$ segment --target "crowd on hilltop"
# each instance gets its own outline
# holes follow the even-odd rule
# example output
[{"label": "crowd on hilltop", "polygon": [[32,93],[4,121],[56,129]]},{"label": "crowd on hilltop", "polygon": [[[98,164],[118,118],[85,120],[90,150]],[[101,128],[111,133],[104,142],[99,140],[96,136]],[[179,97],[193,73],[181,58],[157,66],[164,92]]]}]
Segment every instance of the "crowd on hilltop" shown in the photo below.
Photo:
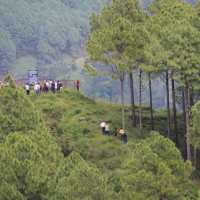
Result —
[{"label": "crowd on hilltop", "polygon": [[[55,81],[50,79],[49,83],[48,81],[44,81],[42,86],[39,82],[36,82],[33,87],[34,88],[34,92],[37,94],[41,94],[42,92],[45,93],[50,92],[55,93],[55,91],[59,91],[62,90],[63,84],[62,82],[58,80],[59,81]],[[30,93],[30,87],[29,83],[27,83],[25,88],[26,88],[27,95],[31,94]],[[78,79],[76,82],[77,91],[79,91],[79,85],[80,83]]]},{"label": "crowd on hilltop", "polygon": [[[35,84],[33,86],[34,92],[37,94],[41,94],[42,92],[45,93],[50,92],[55,93],[55,91],[59,91],[62,90],[63,85],[62,81],[56,80],[55,81],[50,79],[49,81],[44,81],[43,84],[38,83],[40,82],[35,82]],[[31,94],[30,93],[30,86],[31,86],[28,82],[25,87],[27,95]],[[78,79],[76,82],[76,87],[78,92],[79,91],[79,87],[80,83]],[[3,83],[5,82],[0,81],[0,87],[1,85],[5,85],[9,86],[9,82]]]},{"label": "crowd on hilltop", "polygon": [[[33,87],[36,94],[46,93],[50,91],[53,93],[55,93],[55,91],[59,91],[62,90],[63,84],[61,81],[55,81],[50,79],[49,83],[48,81],[44,81],[42,86],[39,82],[36,82]],[[30,88],[28,83],[27,82],[26,89],[28,95],[30,92]]]},{"label": "crowd on hilltop", "polygon": [[[110,136],[109,125],[107,123],[103,122],[100,124],[100,126],[102,129],[102,131],[103,135],[108,136]],[[123,129],[122,127],[119,132],[119,133],[121,136],[121,140],[125,142],[123,143],[126,145],[128,145],[127,140],[127,135]],[[117,128],[118,127],[114,126],[114,136],[116,140],[117,138]]]},{"label": "crowd on hilltop", "polygon": [[0,86],[5,84],[5,85],[9,86],[9,82],[3,83],[5,82],[0,81]]}]

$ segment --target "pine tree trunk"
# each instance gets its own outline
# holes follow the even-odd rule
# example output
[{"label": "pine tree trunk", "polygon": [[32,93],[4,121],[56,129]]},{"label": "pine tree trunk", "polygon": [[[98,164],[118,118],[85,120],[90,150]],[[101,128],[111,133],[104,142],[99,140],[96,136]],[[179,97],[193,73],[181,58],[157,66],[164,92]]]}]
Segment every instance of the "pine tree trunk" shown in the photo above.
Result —
[{"label": "pine tree trunk", "polygon": [[150,100],[150,108],[151,120],[152,130],[154,130],[154,123],[153,112],[152,99],[152,93],[151,80],[151,76],[149,73],[149,86]]},{"label": "pine tree trunk", "polygon": [[141,108],[142,104],[142,71],[140,68],[139,83],[139,112],[140,126],[140,134],[142,140],[143,138],[143,134],[142,119],[142,106]]},{"label": "pine tree trunk", "polygon": [[130,89],[131,103],[132,117],[133,127],[136,127],[136,121],[135,110],[134,95],[133,81],[133,77],[132,73],[129,73],[130,83]]},{"label": "pine tree trunk", "polygon": [[124,102],[124,98],[123,85],[124,77],[122,77],[120,78],[121,88],[121,99],[122,113],[122,117],[123,129],[125,132],[125,117]]},{"label": "pine tree trunk", "polygon": [[170,119],[170,111],[169,96],[169,75],[167,71],[166,73],[166,86],[167,100],[167,117],[168,131],[168,136],[169,140],[171,138],[171,134]]},{"label": "pine tree trunk", "polygon": [[197,181],[197,165],[196,152],[196,147],[194,145],[194,162],[195,172],[194,176]]},{"label": "pine tree trunk", "polygon": [[176,111],[176,107],[175,92],[175,85],[173,77],[171,80],[172,80],[172,91],[173,105],[173,117],[174,127],[175,141],[176,146],[178,146],[178,139],[177,124],[177,120]]},{"label": "pine tree trunk", "polygon": [[183,117],[183,122],[184,134],[183,132],[184,136],[184,159],[186,162],[187,158],[187,150],[186,135],[186,121],[185,106],[185,101],[184,88],[182,88],[182,103]]},{"label": "pine tree trunk", "polygon": [[190,89],[190,110],[193,105],[194,107],[194,95],[193,97],[194,93],[194,89],[192,89],[194,88]]},{"label": "pine tree trunk", "polygon": [[188,85],[186,82],[185,91],[185,96],[184,94],[185,98],[185,106],[186,122],[186,137],[187,153],[187,160],[191,161],[191,151],[190,147],[189,138],[188,139],[187,134],[189,134],[190,123],[189,116],[189,100],[188,89],[189,91],[188,86]]}]

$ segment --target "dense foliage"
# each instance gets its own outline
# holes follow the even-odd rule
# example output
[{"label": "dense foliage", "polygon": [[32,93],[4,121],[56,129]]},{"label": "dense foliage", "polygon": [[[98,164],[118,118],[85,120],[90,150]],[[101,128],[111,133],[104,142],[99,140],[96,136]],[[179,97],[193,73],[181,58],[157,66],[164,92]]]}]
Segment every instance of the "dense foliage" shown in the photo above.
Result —
[{"label": "dense foliage", "polygon": [[[85,196],[85,198],[94,199],[99,199],[95,197],[98,196],[102,198],[102,199],[109,198],[110,193],[105,191],[109,188],[104,188],[108,180],[102,176],[95,166],[89,166],[78,154],[72,153],[66,160],[54,137],[49,133],[49,129],[45,127],[42,115],[37,109],[36,111],[30,100],[26,96],[22,88],[19,88],[14,85],[10,75],[4,79],[9,82],[9,86],[1,86],[0,91],[1,92],[0,107],[1,116],[3,116],[4,123],[1,123],[0,130],[1,141],[0,144],[0,190],[0,200],[11,199],[20,199],[64,199],[69,197],[73,199]],[[3,107],[8,108],[6,113]],[[90,190],[94,192],[89,193]]]},{"label": "dense foliage", "polygon": [[1,18],[0,23],[0,34],[1,38],[0,42],[0,63],[1,69],[9,69],[12,62],[17,58],[30,55],[47,63],[51,63],[55,60],[59,60],[63,53],[72,56],[77,54],[77,52],[84,49],[84,43],[89,32],[88,15],[93,11],[97,12],[101,7],[101,2],[105,4],[105,1],[83,1],[57,0],[59,1],[47,0],[39,1],[35,0],[31,1],[31,0],[8,1],[0,0],[0,7]]},{"label": "dense foliage", "polygon": [[[81,90],[93,98],[104,98],[113,102],[120,102],[119,93],[120,89],[117,82],[110,80],[108,76],[96,78],[89,78],[84,72],[83,65],[79,65],[75,59],[85,54],[84,50],[84,46],[89,30],[89,16],[93,11],[99,13],[106,0],[86,0],[82,1],[78,0],[60,0],[56,1],[50,0],[21,0],[17,1],[11,0],[8,1],[0,0],[0,77],[4,74],[11,73],[16,78],[27,78],[27,70],[32,69],[38,69],[40,77],[60,79],[81,79]],[[154,99],[153,103],[155,108],[162,108],[166,105],[164,86],[159,79],[153,86]],[[151,2],[151,0],[144,0],[140,3],[146,11]],[[146,89],[143,93],[144,97],[142,102],[148,106],[148,92]],[[125,98],[125,102],[130,103],[129,95],[126,91]],[[125,91],[129,90],[127,81],[125,79]],[[196,4],[197,0],[189,0],[188,3]],[[138,82],[136,77],[134,82],[136,89],[138,86]],[[138,92],[135,92],[136,102],[138,102]]]}]

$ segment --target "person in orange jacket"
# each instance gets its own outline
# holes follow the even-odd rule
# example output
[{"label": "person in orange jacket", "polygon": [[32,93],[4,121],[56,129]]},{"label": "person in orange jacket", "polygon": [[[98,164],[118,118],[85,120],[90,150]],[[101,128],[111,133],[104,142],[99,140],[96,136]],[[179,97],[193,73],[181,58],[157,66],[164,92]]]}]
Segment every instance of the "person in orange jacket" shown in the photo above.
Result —
[{"label": "person in orange jacket", "polygon": [[120,135],[121,133],[121,140],[123,140],[123,136],[124,130],[121,128],[119,132]]}]

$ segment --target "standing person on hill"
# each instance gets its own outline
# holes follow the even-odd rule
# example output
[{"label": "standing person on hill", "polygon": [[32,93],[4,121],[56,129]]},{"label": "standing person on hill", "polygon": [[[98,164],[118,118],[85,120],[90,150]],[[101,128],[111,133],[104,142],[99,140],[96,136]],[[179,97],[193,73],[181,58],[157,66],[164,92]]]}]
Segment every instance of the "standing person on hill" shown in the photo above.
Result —
[{"label": "standing person on hill", "polygon": [[44,80],[43,85],[43,90],[42,88],[44,94],[45,92],[46,94],[47,89],[46,82]]},{"label": "standing person on hill", "polygon": [[28,82],[26,85],[26,89],[27,95],[30,95],[30,88]]},{"label": "standing person on hill", "polygon": [[121,136],[121,140],[123,140],[123,136],[124,130],[121,128],[119,132],[119,133]]},{"label": "standing person on hill", "polygon": [[39,82],[38,85],[38,91],[41,96],[42,86],[42,84],[41,86]]},{"label": "standing person on hill", "polygon": [[61,81],[60,82],[60,90],[62,90],[63,85]]},{"label": "standing person on hill", "polygon": [[49,90],[49,84],[47,80],[46,82],[46,92],[50,91]]},{"label": "standing person on hill", "polygon": [[105,134],[105,125],[106,125],[103,121],[100,125],[101,128],[102,126],[102,132],[104,136]]},{"label": "standing person on hill", "polygon": [[114,136],[116,140],[117,138],[117,129],[115,125],[114,127]]},{"label": "standing person on hill", "polygon": [[38,83],[36,82],[34,86],[34,90],[37,95],[39,92]]},{"label": "standing person on hill", "polygon": [[109,128],[108,124],[105,124],[105,135],[111,136],[110,135]]},{"label": "standing person on hill", "polygon": [[55,92],[55,84],[53,80],[51,84],[51,89],[54,94]]},{"label": "standing person on hill", "polygon": [[124,132],[123,131],[123,136],[124,144],[128,145],[127,140],[127,134]]},{"label": "standing person on hill", "polygon": [[78,79],[76,83],[77,91],[79,91],[79,85],[80,83]]},{"label": "standing person on hill", "polygon": [[61,90],[60,89],[60,81],[58,79],[57,84],[57,91]]},{"label": "standing person on hill", "polygon": [[55,81],[55,92],[57,89],[57,85],[58,85],[57,81]]},{"label": "standing person on hill", "polygon": [[51,84],[52,84],[52,80],[50,78],[49,83],[49,87],[51,92],[52,91]]}]

